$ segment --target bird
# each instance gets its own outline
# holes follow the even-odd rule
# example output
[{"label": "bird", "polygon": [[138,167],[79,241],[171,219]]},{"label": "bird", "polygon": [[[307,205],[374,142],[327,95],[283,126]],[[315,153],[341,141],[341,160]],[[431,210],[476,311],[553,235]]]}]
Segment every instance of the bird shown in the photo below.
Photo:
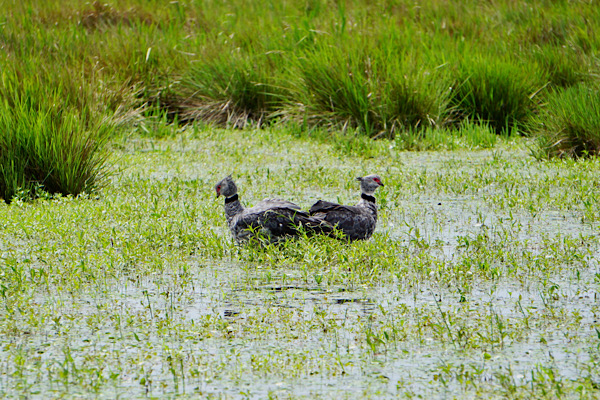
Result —
[{"label": "bird", "polygon": [[225,196],[224,208],[227,223],[235,241],[241,244],[257,240],[262,243],[279,243],[289,238],[299,236],[303,230],[308,236],[318,233],[329,233],[333,232],[333,227],[324,220],[312,217],[297,205],[289,201],[278,199],[265,199],[251,208],[245,208],[239,200],[238,189],[230,174],[215,185],[216,197]]},{"label": "bird", "polygon": [[349,241],[362,240],[370,239],[375,229],[377,221],[377,211],[376,198],[373,196],[376,189],[383,186],[380,176],[373,174],[362,177],[355,178],[360,182],[361,192],[361,198],[357,204],[353,206],[348,206],[322,200],[318,200],[309,210],[309,215],[322,220],[337,228],[342,234],[343,238]]}]

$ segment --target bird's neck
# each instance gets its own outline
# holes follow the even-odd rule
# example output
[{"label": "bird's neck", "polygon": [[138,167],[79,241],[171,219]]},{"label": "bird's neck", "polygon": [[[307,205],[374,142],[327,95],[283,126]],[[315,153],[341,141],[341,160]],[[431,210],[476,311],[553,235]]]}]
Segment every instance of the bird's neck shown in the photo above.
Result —
[{"label": "bird's neck", "polygon": [[374,196],[369,195],[365,193],[361,193],[361,199],[358,203],[357,205],[358,207],[362,207],[368,210],[376,221],[377,219],[377,209],[376,200]]},{"label": "bird's neck", "polygon": [[226,197],[225,199],[225,204],[226,204],[237,201],[239,198],[238,194],[237,193],[229,197]]},{"label": "bird's neck", "polygon": [[367,194],[363,192],[362,194],[361,192],[361,199],[362,199],[369,202],[376,204],[376,199],[374,196]]},{"label": "bird's neck", "polygon": [[224,205],[227,222],[229,224],[234,217],[244,211],[244,208],[239,200],[239,196],[236,194],[232,196],[225,198],[225,203]]}]

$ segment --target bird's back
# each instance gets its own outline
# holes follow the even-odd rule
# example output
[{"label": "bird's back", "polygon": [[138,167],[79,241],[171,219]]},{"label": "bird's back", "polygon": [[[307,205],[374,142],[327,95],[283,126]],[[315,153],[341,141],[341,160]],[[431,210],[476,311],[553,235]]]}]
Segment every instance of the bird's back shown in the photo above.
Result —
[{"label": "bird's back", "polygon": [[277,242],[291,236],[298,236],[303,228],[308,235],[315,233],[330,232],[332,229],[331,225],[319,219],[312,217],[306,212],[301,210],[299,206],[291,202],[279,199],[266,199],[256,204],[254,207],[245,210],[234,219],[231,227],[235,237],[239,240],[244,240],[252,236],[263,238],[271,242]]},{"label": "bird's back", "polygon": [[349,206],[321,200],[319,200],[313,205],[309,211],[310,215],[323,220],[339,229],[350,240],[359,240],[368,239],[372,234],[376,225],[376,208],[375,213],[367,207],[358,205],[354,206]]}]

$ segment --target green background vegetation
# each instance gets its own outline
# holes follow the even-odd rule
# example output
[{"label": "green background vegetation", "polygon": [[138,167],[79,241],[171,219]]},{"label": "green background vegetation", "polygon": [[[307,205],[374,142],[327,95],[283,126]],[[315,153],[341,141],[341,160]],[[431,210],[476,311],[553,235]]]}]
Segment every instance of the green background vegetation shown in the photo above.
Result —
[{"label": "green background vegetation", "polygon": [[[280,125],[307,133],[316,128],[345,133],[348,138],[360,133],[370,137],[401,138],[399,143],[407,149],[427,148],[431,136],[436,144],[440,138],[478,131],[470,125],[502,135],[539,135],[536,157],[594,155],[599,147],[596,112],[599,107],[597,85],[600,12],[595,2],[569,1],[361,1],[176,1],[167,3],[134,1],[96,2],[72,1],[56,2],[9,1],[3,11],[0,32],[2,77],[0,92],[3,139],[0,167],[3,198],[10,200],[20,189],[35,193],[35,181],[52,191],[75,194],[95,187],[96,175],[102,175],[105,156],[92,156],[93,160],[76,165],[60,158],[66,156],[31,143],[40,140],[61,142],[81,159],[96,152],[105,135],[119,135],[137,128],[149,135],[160,135],[161,130],[147,127],[151,120],[180,123],[197,122],[233,127]],[[15,154],[27,154],[27,173],[18,177]],[[63,182],[63,176],[80,176],[81,182]],[[39,175],[60,181],[56,186]],[[43,125],[49,132],[41,133],[35,125]],[[78,144],[68,139],[77,135]]]}]

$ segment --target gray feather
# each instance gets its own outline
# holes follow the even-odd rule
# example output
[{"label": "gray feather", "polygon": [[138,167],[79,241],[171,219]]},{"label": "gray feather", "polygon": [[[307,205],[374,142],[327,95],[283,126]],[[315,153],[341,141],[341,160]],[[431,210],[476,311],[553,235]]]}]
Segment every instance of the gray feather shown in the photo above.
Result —
[{"label": "gray feather", "polygon": [[215,185],[218,197],[225,190],[230,201],[226,200],[225,207],[226,218],[230,229],[235,240],[240,243],[256,239],[276,243],[290,237],[298,236],[303,231],[308,235],[319,233],[328,233],[332,231],[332,226],[319,218],[311,217],[308,213],[301,211],[299,206],[289,201],[278,199],[266,199],[258,203],[254,207],[245,209],[237,197],[237,188],[230,176]]},{"label": "gray feather", "polygon": [[[356,240],[364,240],[371,237],[376,227],[377,219],[377,207],[374,202],[363,198],[354,206],[348,206],[321,200],[317,201],[309,210],[310,215],[334,226],[341,231],[346,239],[351,241]],[[378,175],[370,175],[365,177],[357,178],[361,183],[361,193],[370,197],[379,186],[384,186]]]}]

